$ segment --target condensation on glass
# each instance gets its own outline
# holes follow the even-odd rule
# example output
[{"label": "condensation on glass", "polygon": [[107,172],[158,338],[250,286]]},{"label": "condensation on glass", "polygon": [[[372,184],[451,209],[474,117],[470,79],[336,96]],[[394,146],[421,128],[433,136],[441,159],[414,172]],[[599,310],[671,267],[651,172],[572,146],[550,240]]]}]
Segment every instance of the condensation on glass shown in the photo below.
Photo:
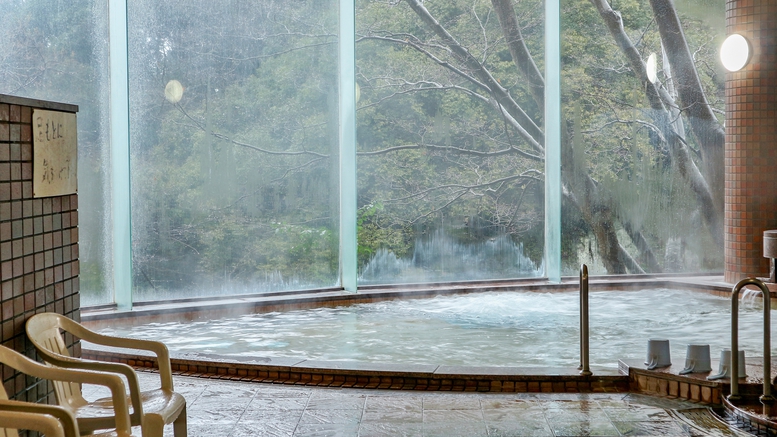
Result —
[{"label": "condensation on glass", "polygon": [[[141,0],[128,3],[128,40],[133,277],[135,301],[339,286],[339,178],[338,1],[264,2],[185,0],[170,2]],[[546,275],[545,256],[545,29],[544,2],[385,1],[357,0],[356,7],[357,221],[359,284],[533,277]],[[722,268],[724,74],[716,54],[725,34],[724,0],[656,1],[644,4],[561,1],[561,128],[561,208],[561,274],[572,275],[581,263],[589,264],[592,273],[715,272]],[[79,213],[82,304],[111,302],[110,161],[108,10],[106,3],[52,1],[8,3],[0,17],[0,93],[79,104]]]},{"label": "condensation on glass", "polygon": [[111,292],[110,187],[107,163],[110,157],[108,119],[109,96],[108,45],[108,2],[90,1],[44,0],[33,2],[4,2],[0,16],[0,84],[0,93],[18,96],[78,105],[78,141],[79,249],[81,302],[86,305],[110,302],[113,297]]},{"label": "condensation on glass", "polygon": [[544,100],[543,67],[544,1],[515,2],[411,1],[399,3],[357,0],[357,81],[361,91],[357,114],[359,258],[361,284],[423,282],[532,277],[544,275],[544,145],[543,114]]},{"label": "condensation on glass", "polygon": [[338,264],[338,115],[337,62],[338,2],[265,2],[186,0],[167,2],[146,0],[129,2],[130,125],[132,177],[133,291],[135,301],[182,297],[251,293],[289,289],[319,288],[336,285]]},{"label": "condensation on glass", "polygon": [[562,2],[562,109],[564,118],[562,176],[565,192],[562,220],[562,251],[567,271],[582,263],[588,264],[593,274],[620,274],[722,271],[723,262],[723,219],[724,71],[716,56],[725,34],[725,0],[700,0],[685,2],[654,0],[644,4],[598,1],[580,3]]}]

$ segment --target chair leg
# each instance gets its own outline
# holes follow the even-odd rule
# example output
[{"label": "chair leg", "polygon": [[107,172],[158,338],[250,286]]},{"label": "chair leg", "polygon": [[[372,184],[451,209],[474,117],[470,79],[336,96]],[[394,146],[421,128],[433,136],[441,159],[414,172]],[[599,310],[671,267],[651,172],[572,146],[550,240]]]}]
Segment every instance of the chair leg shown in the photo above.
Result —
[{"label": "chair leg", "polygon": [[174,430],[174,437],[187,437],[187,417],[186,406],[184,405],[183,409],[173,424]]},{"label": "chair leg", "polygon": [[164,427],[165,423],[160,416],[153,414],[145,414],[142,427],[142,437],[163,437],[164,433]]}]

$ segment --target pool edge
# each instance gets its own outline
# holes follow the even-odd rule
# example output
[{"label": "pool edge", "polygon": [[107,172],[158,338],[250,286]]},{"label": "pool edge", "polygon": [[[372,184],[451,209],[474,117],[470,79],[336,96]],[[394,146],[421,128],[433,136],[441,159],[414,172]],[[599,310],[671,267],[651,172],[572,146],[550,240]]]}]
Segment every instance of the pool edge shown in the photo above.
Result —
[{"label": "pool edge", "polygon": [[[258,358],[241,361],[192,357],[182,358],[173,356],[170,360],[174,375],[194,376],[207,378],[281,384],[351,388],[468,392],[531,393],[594,393],[599,392],[624,393],[631,392],[629,375],[620,374],[617,369],[600,369],[593,376],[580,376],[577,369],[560,369],[521,367],[485,367],[420,365],[406,366],[391,364],[327,361],[315,361],[288,359],[276,359],[277,363],[268,358]],[[82,352],[82,358],[102,361],[121,362],[137,368],[151,370],[156,368],[155,357],[140,353],[122,353],[84,348]],[[261,364],[261,360],[269,360],[270,364]],[[402,371],[401,367],[412,367]]]},{"label": "pool edge", "polygon": [[[720,405],[720,389],[716,388],[713,396],[708,394],[707,383],[698,385],[699,389],[688,390],[686,396],[678,396],[662,389],[669,386],[669,382],[655,382],[664,379],[667,375],[640,374],[640,369],[619,363],[613,363],[613,368],[594,369],[594,376],[580,376],[577,369],[562,369],[515,367],[432,366],[331,361],[313,361],[300,358],[276,358],[250,357],[242,359],[224,359],[217,356],[174,354],[171,363],[176,374],[235,380],[304,385],[415,390],[497,392],[639,392],[683,399],[708,404]],[[94,329],[106,323],[113,324],[131,320],[138,323],[171,316],[191,320],[227,314],[262,312],[316,306],[330,306],[391,299],[427,297],[436,295],[491,291],[568,291],[578,289],[578,278],[565,278],[558,284],[544,280],[502,281],[489,284],[430,284],[406,290],[393,286],[385,288],[374,287],[356,294],[333,290],[307,291],[279,296],[235,296],[219,299],[145,305],[131,311],[106,310],[84,311],[81,321]],[[591,288],[597,290],[635,289],[650,287],[685,288],[721,295],[728,295],[731,287],[718,276],[669,276],[620,277],[600,277],[591,279]],[[83,358],[122,362],[140,368],[154,368],[154,359],[141,353],[120,353],[99,349],[87,344],[81,350]]]}]

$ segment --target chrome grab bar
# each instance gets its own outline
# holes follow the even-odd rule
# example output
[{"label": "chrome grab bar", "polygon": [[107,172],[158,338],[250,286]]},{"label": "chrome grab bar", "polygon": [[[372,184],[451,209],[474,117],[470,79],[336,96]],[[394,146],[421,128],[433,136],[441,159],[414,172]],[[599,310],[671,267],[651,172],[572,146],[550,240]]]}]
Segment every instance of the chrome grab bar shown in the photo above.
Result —
[{"label": "chrome grab bar", "polygon": [[774,403],[776,399],[772,396],[771,373],[770,323],[770,303],[771,296],[768,287],[761,281],[755,278],[747,278],[738,282],[733,288],[731,296],[731,368],[730,391],[729,400],[734,401],[741,399],[739,392],[739,376],[738,313],[738,300],[741,289],[748,285],[753,285],[757,286],[761,289],[763,297],[764,321],[764,328],[763,339],[764,343],[763,370],[763,394],[759,399],[763,406],[763,414],[767,416],[771,416],[771,407]]},{"label": "chrome grab bar", "polygon": [[585,376],[589,376],[593,374],[590,370],[589,355],[589,328],[588,281],[589,279],[587,266],[583,263],[580,268],[579,281],[580,279],[580,366],[577,368],[580,369],[580,375]]}]

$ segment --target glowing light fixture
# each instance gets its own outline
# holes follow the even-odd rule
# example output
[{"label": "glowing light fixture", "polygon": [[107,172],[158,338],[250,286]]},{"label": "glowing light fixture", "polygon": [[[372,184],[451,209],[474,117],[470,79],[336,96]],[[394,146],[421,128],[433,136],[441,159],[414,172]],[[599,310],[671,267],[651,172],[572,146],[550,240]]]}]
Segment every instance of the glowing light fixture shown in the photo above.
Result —
[{"label": "glowing light fixture", "polygon": [[750,46],[746,38],[739,34],[732,34],[726,38],[721,47],[720,52],[720,57],[724,67],[731,72],[739,71],[747,64],[750,58]]},{"label": "glowing light fixture", "polygon": [[656,83],[657,79],[657,58],[656,53],[651,53],[648,58],[646,64],[646,72],[648,80],[652,83]]},{"label": "glowing light fixture", "polygon": [[171,80],[166,84],[164,92],[166,99],[172,103],[176,103],[181,100],[184,89],[180,82],[176,80]]}]

